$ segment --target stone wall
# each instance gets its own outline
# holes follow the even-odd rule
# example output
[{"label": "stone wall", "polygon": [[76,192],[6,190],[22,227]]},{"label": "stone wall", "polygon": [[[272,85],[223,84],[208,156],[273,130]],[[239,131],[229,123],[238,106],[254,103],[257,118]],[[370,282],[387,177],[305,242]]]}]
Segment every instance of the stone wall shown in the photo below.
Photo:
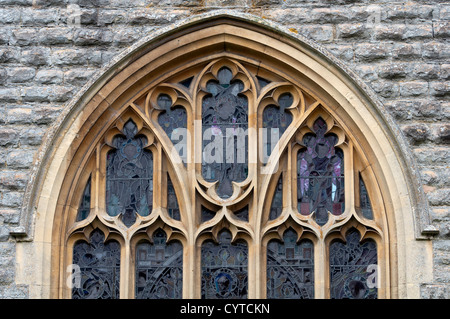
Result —
[{"label": "stone wall", "polygon": [[17,226],[24,193],[33,160],[48,127],[70,100],[96,71],[110,61],[114,56],[146,34],[187,17],[218,9],[249,13],[286,26],[292,32],[302,34],[322,44],[351,68],[378,93],[381,100],[391,112],[409,141],[420,170],[425,191],[428,197],[433,221],[440,230],[439,236],[433,241],[434,259],[434,282],[423,284],[422,293],[423,298],[450,298],[450,239],[450,146],[449,80],[450,76],[450,1],[418,1],[404,2],[357,0],[153,0],[0,0],[0,298],[24,298],[28,297],[27,286],[15,286],[15,239],[9,235],[9,229]]}]

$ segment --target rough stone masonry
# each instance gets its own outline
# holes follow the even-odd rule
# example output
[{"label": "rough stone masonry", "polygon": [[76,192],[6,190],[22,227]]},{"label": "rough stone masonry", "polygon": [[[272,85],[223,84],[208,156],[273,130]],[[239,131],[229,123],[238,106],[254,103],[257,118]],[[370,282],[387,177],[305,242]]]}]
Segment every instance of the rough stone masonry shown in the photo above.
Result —
[{"label": "rough stone masonry", "polygon": [[450,53],[450,2],[438,0],[394,1],[378,0],[170,0],[0,0],[0,298],[28,298],[27,286],[15,285],[15,239],[9,235],[9,229],[17,225],[24,192],[34,156],[44,137],[46,130],[68,102],[95,72],[120,52],[138,40],[141,36],[184,18],[218,9],[248,13],[280,24],[321,44],[356,72],[379,96],[405,134],[415,155],[422,178],[423,187],[428,197],[433,223],[439,227],[441,234],[433,241],[434,263],[434,282],[424,283],[421,293],[423,298],[450,298],[450,280],[450,121],[449,103]]}]

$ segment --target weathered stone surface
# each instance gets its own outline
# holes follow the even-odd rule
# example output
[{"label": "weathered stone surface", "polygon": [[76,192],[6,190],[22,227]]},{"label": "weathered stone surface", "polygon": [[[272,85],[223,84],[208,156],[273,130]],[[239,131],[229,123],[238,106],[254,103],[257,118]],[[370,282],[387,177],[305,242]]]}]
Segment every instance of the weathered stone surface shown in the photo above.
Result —
[{"label": "weathered stone surface", "polygon": [[7,72],[8,74],[8,81],[14,83],[20,83],[27,82],[33,79],[36,73],[36,69],[29,67],[20,67],[16,68],[8,68]]},{"label": "weathered stone surface", "polygon": [[421,146],[420,148],[414,148],[413,150],[415,154],[416,158],[420,164],[427,166],[440,165],[448,165],[450,158],[450,149],[447,147],[425,147]]},{"label": "weathered stone surface", "polygon": [[100,66],[101,64],[101,56],[102,54],[100,50],[96,50],[80,49],[82,48],[76,49],[69,48],[67,49],[61,49],[53,51],[51,56],[51,60],[54,65],[63,66],[71,66],[78,65],[91,66],[89,65]]},{"label": "weathered stone surface", "polygon": [[57,69],[40,69],[36,74],[35,81],[40,84],[58,84],[62,82],[63,80],[63,73],[61,70]]},{"label": "weathered stone surface", "polygon": [[0,198],[0,205],[4,207],[20,207],[22,203],[23,194],[19,192],[14,192],[10,191],[12,192],[4,192]]},{"label": "weathered stone surface", "polygon": [[[396,42],[393,47],[392,54],[393,57],[399,60],[409,60],[414,59],[414,60],[422,58],[424,52],[422,51],[422,47],[421,43],[412,43]],[[429,49],[432,50],[432,48]]]},{"label": "weathered stone surface", "polygon": [[1,209],[0,212],[0,219],[4,221],[2,222],[5,224],[12,225],[16,225],[19,223],[20,215],[20,211],[17,209]]},{"label": "weathered stone surface", "polygon": [[390,50],[392,45],[388,43],[361,43],[356,45],[355,52],[356,58],[362,61],[369,62],[388,58]]},{"label": "weathered stone surface", "polygon": [[7,170],[3,170],[5,171],[0,172],[0,186],[5,189],[12,190],[23,190],[26,186],[29,177],[25,172],[21,171]]},{"label": "weathered stone surface", "polygon": [[6,158],[6,165],[10,168],[16,169],[20,169],[29,168],[33,160],[34,150],[24,149],[18,149],[9,152]]},{"label": "weathered stone surface", "polygon": [[436,137],[436,142],[440,143],[449,144],[450,144],[450,124],[444,124],[440,125],[436,125],[434,129],[434,130]]},{"label": "weathered stone surface", "polygon": [[400,121],[423,120],[427,120],[436,121],[441,120],[446,118],[445,113],[442,106],[444,103],[440,101],[435,101],[427,99],[413,98],[415,99],[403,99],[386,102],[387,107],[395,118]]},{"label": "weathered stone surface", "polygon": [[450,297],[450,285],[448,284],[423,284],[421,288],[421,298],[426,299],[449,299]]},{"label": "weathered stone surface", "polygon": [[12,128],[6,128],[2,127],[1,129],[0,127],[0,146],[16,145],[18,138],[18,134],[16,130]]},{"label": "weathered stone surface", "polygon": [[399,86],[400,88],[400,95],[403,97],[413,97],[417,96],[424,95],[428,92],[429,85],[428,82],[422,81],[412,81],[410,82],[401,82]]},{"label": "weathered stone surface", "polygon": [[430,130],[428,126],[424,124],[412,124],[410,125],[404,125],[402,128],[403,131],[412,144],[419,144],[428,140],[430,136]]},{"label": "weathered stone surface", "polygon": [[50,57],[50,48],[46,47],[38,47],[34,48],[34,47],[30,49],[26,49],[22,50],[20,57],[20,61],[26,65],[40,66],[45,65],[48,63],[49,55]]}]

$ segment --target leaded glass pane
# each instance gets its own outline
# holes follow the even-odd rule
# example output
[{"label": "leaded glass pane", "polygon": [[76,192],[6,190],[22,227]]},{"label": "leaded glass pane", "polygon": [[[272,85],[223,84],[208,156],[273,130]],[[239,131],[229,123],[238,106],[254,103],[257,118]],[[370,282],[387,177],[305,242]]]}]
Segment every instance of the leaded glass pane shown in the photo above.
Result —
[{"label": "leaded glass pane", "polygon": [[297,234],[293,229],[288,229],[284,234],[282,243],[278,240],[271,240],[267,247],[267,298],[272,299],[310,299],[314,298],[314,252],[313,243],[309,240],[303,240],[297,243]]},{"label": "leaded glass pane", "polygon": [[315,134],[306,134],[302,143],[307,147],[298,153],[297,162],[297,187],[298,209],[301,214],[308,215],[315,212],[316,222],[320,225],[324,225],[328,219],[328,212],[339,216],[344,210],[344,156],[342,150],[334,147],[337,141],[337,137],[332,134],[326,135],[327,127],[326,122],[320,117],[314,124],[314,128]]},{"label": "leaded glass pane", "polygon": [[178,241],[167,243],[167,235],[161,230],[157,230],[153,237],[153,244],[146,242],[139,243],[136,248],[136,299],[182,299],[182,289],[183,273],[182,269],[183,261],[183,251],[182,244]]},{"label": "leaded glass pane", "polygon": [[223,231],[219,233],[219,244],[212,241],[208,241],[204,242],[201,249],[202,295],[202,299],[247,299],[248,274],[248,249],[245,241],[239,239],[236,243],[231,243],[231,234],[227,231]]},{"label": "leaded glass pane", "polygon": [[86,219],[90,212],[91,196],[91,179],[90,176],[86,184],[82,197],[79,207],[77,216],[76,221],[80,221]]},{"label": "leaded glass pane", "polygon": [[79,267],[81,278],[79,288],[75,285],[72,289],[72,299],[118,299],[120,291],[120,246],[118,242],[113,240],[104,243],[104,233],[97,229],[92,232],[90,238],[90,242],[80,241],[76,242],[73,249],[73,263]]},{"label": "leaded glass pane", "polygon": [[260,86],[260,88],[262,88],[271,83],[272,82],[268,80],[259,76],[256,76],[256,78]]},{"label": "leaded glass pane", "polygon": [[358,230],[352,229],[346,234],[346,243],[339,241],[332,242],[330,246],[330,297],[333,299],[377,299],[377,289],[372,277],[377,276],[373,269],[376,269],[377,261],[377,250],[376,243],[372,240],[367,240],[360,244],[360,236]]},{"label": "leaded glass pane", "polygon": [[227,198],[231,196],[233,191],[232,181],[240,182],[246,179],[248,172],[248,138],[247,134],[248,122],[248,102],[246,97],[239,94],[243,89],[243,83],[239,81],[232,81],[232,73],[228,68],[224,67],[218,71],[218,81],[209,81],[207,85],[207,89],[210,94],[203,99],[202,106],[203,157],[202,164],[202,175],[205,180],[209,182],[219,181],[217,189],[218,195],[223,198]]},{"label": "leaded glass pane", "polygon": [[362,213],[365,218],[369,219],[373,219],[373,213],[371,204],[369,196],[364,182],[360,174],[359,176],[359,182],[360,204],[360,208]]},{"label": "leaded glass pane", "polygon": [[289,93],[285,93],[280,96],[279,101],[279,106],[269,106],[264,109],[263,116],[263,128],[278,128],[280,137],[285,131],[292,121],[292,115],[286,108],[290,107],[293,102],[293,96]]},{"label": "leaded glass pane", "polygon": [[167,176],[167,209],[170,217],[171,217],[176,220],[181,220],[180,211],[179,206],[174,187],[170,178],[169,173]]},{"label": "leaded glass pane", "polygon": [[187,113],[185,109],[181,106],[176,106],[172,107],[172,101],[169,95],[165,94],[160,94],[158,97],[157,102],[160,108],[164,110],[158,117],[158,122],[161,127],[165,132],[174,145],[179,143],[184,147],[177,147],[180,156],[184,164],[186,164],[187,154],[185,154],[187,150],[184,146],[187,141],[183,139],[187,138],[186,134],[187,124]]},{"label": "leaded glass pane", "polygon": [[249,219],[249,213],[248,206],[246,206],[234,212],[234,215],[239,219],[243,221],[248,221]]},{"label": "leaded glass pane", "polygon": [[273,220],[279,217],[281,214],[283,207],[283,201],[282,203],[283,197],[283,184],[282,175],[280,175],[280,176],[277,183],[274,195],[272,201],[270,209],[269,218],[269,220]]},{"label": "leaded glass pane", "polygon": [[130,119],[124,126],[124,135],[118,135],[113,140],[113,144],[116,149],[108,153],[107,160],[106,185],[106,199],[107,213],[111,216],[116,216],[122,213],[122,220],[127,227],[131,226],[136,221],[136,213],[142,216],[146,216],[151,213],[153,201],[153,157],[152,152],[144,149],[147,139],[141,135],[137,135],[137,125]]},{"label": "leaded glass pane", "polygon": [[180,82],[179,83],[187,88],[189,88],[194,78],[193,76],[191,77],[190,77]]},{"label": "leaded glass pane", "polygon": [[263,136],[265,145],[263,151],[265,155],[270,156],[273,149],[278,141],[291,123],[293,118],[291,113],[286,109],[291,106],[293,102],[293,96],[289,93],[283,93],[278,100],[279,106],[275,106],[271,105],[266,107],[263,112],[263,127],[265,130]]},{"label": "leaded glass pane", "polygon": [[216,212],[210,210],[203,206],[201,206],[201,221],[204,222],[205,222],[212,219],[215,216]]}]

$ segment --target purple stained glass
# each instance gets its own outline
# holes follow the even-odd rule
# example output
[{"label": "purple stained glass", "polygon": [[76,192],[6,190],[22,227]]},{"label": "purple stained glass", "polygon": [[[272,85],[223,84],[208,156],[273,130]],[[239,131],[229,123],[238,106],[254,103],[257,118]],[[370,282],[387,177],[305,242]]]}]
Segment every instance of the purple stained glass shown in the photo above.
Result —
[{"label": "purple stained glass", "polygon": [[85,241],[77,241],[74,246],[73,251],[73,263],[79,267],[81,280],[78,287],[76,283],[72,289],[72,299],[119,299],[120,291],[120,244],[114,240],[104,242],[104,234],[99,229],[95,229],[91,234],[89,243]]},{"label": "purple stained glass", "polygon": [[314,212],[316,222],[320,225],[324,225],[328,219],[328,212],[338,216],[344,212],[344,156],[342,150],[335,147],[338,138],[333,134],[325,134],[327,130],[326,122],[322,118],[318,118],[314,124],[314,130],[315,134],[306,134],[303,140],[303,144],[306,148],[299,151],[297,158],[297,187],[298,209],[302,215],[308,215]]},{"label": "purple stained glass", "polygon": [[248,122],[248,102],[246,97],[240,94],[243,89],[243,83],[239,81],[232,81],[232,71],[225,67],[219,70],[217,81],[209,81],[207,85],[208,95],[203,99],[202,106],[203,157],[202,162],[202,175],[205,180],[209,182],[213,182],[218,181],[217,192],[220,197],[227,198],[231,196],[233,192],[232,181],[241,182],[247,178],[248,170],[248,138],[247,134]]},{"label": "purple stained glass", "polygon": [[111,216],[116,216],[121,214],[121,219],[124,224],[129,227],[136,221],[136,213],[142,216],[146,216],[151,213],[153,201],[153,157],[152,152],[144,149],[147,141],[145,137],[137,134],[137,125],[130,119],[124,126],[124,135],[118,135],[113,140],[114,150],[109,152],[107,156],[106,187],[106,199],[107,213]]},{"label": "purple stained glass", "polygon": [[217,244],[211,240],[204,242],[201,249],[202,295],[202,299],[246,299],[248,286],[248,248],[245,241],[239,239],[236,243],[231,243],[231,233],[227,231],[221,231],[219,234],[219,243]]},{"label": "purple stained glass", "polygon": [[372,240],[367,240],[360,242],[360,234],[356,229],[352,228],[346,235],[346,243],[336,240],[331,243],[329,248],[330,258],[330,298],[335,299],[377,299],[376,279],[377,251],[376,243]]},{"label": "purple stained glass", "polygon": [[136,299],[182,299],[183,265],[183,251],[182,244],[178,241],[167,243],[167,237],[163,230],[158,229],[153,236],[153,244],[146,241],[140,242],[136,247]]},{"label": "purple stained glass", "polygon": [[314,250],[313,243],[309,240],[302,240],[297,243],[297,234],[293,229],[288,229],[284,234],[282,242],[278,240],[271,240],[267,247],[267,298],[272,299],[310,299],[314,298]]}]

